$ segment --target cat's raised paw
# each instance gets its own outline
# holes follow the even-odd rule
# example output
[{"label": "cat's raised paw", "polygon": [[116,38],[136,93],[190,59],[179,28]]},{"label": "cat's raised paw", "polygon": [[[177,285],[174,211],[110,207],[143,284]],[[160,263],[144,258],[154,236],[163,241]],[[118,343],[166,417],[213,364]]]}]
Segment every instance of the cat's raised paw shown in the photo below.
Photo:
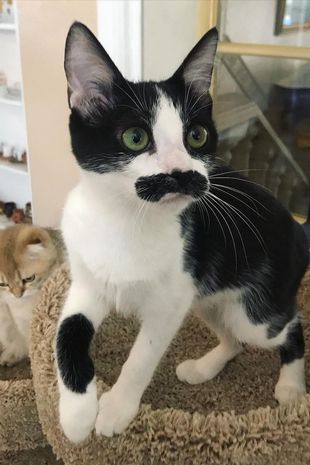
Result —
[{"label": "cat's raised paw", "polygon": [[277,401],[281,404],[287,404],[296,400],[297,400],[306,393],[306,389],[304,385],[300,385],[296,384],[288,385],[278,384],[275,388],[275,394],[274,396]]},{"label": "cat's raised paw", "polygon": [[139,403],[131,400],[119,394],[113,388],[108,392],[103,394],[100,399],[99,404],[99,410],[96,422],[96,434],[111,437],[115,434],[119,434],[123,432],[136,415],[137,415],[139,407]]}]

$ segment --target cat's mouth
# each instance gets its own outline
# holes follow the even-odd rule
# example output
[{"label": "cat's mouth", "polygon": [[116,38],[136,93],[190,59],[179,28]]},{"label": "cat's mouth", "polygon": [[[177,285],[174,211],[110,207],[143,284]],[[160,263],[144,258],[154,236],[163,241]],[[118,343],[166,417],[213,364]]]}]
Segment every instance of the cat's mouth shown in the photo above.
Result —
[{"label": "cat's mouth", "polygon": [[196,199],[205,195],[209,187],[209,183],[206,177],[196,171],[188,171],[184,172],[178,171],[174,171],[170,174],[161,173],[155,175],[139,177],[135,184],[135,188],[138,196],[142,199],[151,202],[158,202],[165,197],[166,202],[179,199],[177,198],[191,197]]}]

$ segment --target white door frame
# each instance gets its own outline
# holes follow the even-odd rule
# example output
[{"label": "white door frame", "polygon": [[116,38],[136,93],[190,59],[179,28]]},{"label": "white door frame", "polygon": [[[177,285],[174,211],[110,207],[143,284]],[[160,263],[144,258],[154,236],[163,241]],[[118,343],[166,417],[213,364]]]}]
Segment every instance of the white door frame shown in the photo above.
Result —
[{"label": "white door frame", "polygon": [[134,81],[142,78],[142,0],[97,0],[97,35],[99,40],[111,56],[112,59],[126,78]]}]

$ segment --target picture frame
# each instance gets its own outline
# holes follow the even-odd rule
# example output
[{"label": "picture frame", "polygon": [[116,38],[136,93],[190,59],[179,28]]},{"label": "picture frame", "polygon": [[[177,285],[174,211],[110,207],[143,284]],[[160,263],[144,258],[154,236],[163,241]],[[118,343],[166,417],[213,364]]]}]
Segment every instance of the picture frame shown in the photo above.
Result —
[{"label": "picture frame", "polygon": [[310,0],[277,0],[276,15],[275,22],[274,35],[278,35],[292,31],[309,29],[310,29]]}]

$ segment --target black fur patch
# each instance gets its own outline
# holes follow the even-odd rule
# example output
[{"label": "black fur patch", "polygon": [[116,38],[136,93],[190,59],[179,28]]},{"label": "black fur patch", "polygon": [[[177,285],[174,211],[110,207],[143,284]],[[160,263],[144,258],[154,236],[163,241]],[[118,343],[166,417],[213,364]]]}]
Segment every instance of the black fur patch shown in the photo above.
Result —
[{"label": "black fur patch", "polygon": [[[124,130],[136,126],[144,128],[150,137],[150,144],[147,150],[151,152],[154,150],[154,143],[152,139],[152,124],[156,110],[156,104],[158,100],[158,92],[154,83],[148,83],[143,86],[142,83],[128,83],[125,79],[120,82],[114,82],[113,87],[113,93],[115,105],[111,108],[102,109],[97,115],[96,124],[90,124],[77,110],[73,108],[70,116],[70,128],[72,148],[74,154],[79,164],[83,169],[96,172],[102,174],[112,172],[123,171],[130,162],[141,153],[139,152],[133,152],[124,146],[121,136]],[[138,101],[143,99],[144,104],[142,108]]]},{"label": "black fur patch", "polygon": [[[216,167],[209,178],[210,188],[204,199],[203,203],[199,200],[188,207],[181,217],[182,232],[184,239],[184,269],[190,273],[201,295],[207,295],[230,288],[242,289],[243,302],[250,320],[253,324],[268,323],[268,337],[275,337],[294,316],[296,312],[294,303],[299,285],[308,265],[309,258],[308,243],[302,227],[294,221],[289,213],[269,192],[227,167]],[[214,194],[217,198],[210,196]]]},{"label": "black fur patch", "polygon": [[141,199],[153,202],[157,202],[165,195],[171,193],[179,193],[192,196],[194,199],[203,196],[206,192],[208,188],[208,182],[206,177],[195,171],[191,171],[183,172],[176,170],[169,174],[165,174],[161,173],[156,175],[140,177],[135,184],[136,192]]},{"label": "black fur patch", "polygon": [[303,226],[304,230],[308,240],[309,246],[310,249],[310,207],[308,211],[308,216],[306,222]]},{"label": "black fur patch", "polygon": [[57,337],[57,359],[58,365],[62,379],[66,387],[77,393],[85,393],[87,386],[94,376],[94,365],[88,354],[90,343],[94,334],[94,328],[92,324],[86,317],[81,314],[77,314],[64,319],[60,326]]},{"label": "black fur patch", "polygon": [[286,342],[280,349],[280,356],[282,364],[288,364],[294,361],[294,360],[303,358],[304,354],[304,342],[302,326],[300,322],[299,322],[290,329],[288,334]]}]

